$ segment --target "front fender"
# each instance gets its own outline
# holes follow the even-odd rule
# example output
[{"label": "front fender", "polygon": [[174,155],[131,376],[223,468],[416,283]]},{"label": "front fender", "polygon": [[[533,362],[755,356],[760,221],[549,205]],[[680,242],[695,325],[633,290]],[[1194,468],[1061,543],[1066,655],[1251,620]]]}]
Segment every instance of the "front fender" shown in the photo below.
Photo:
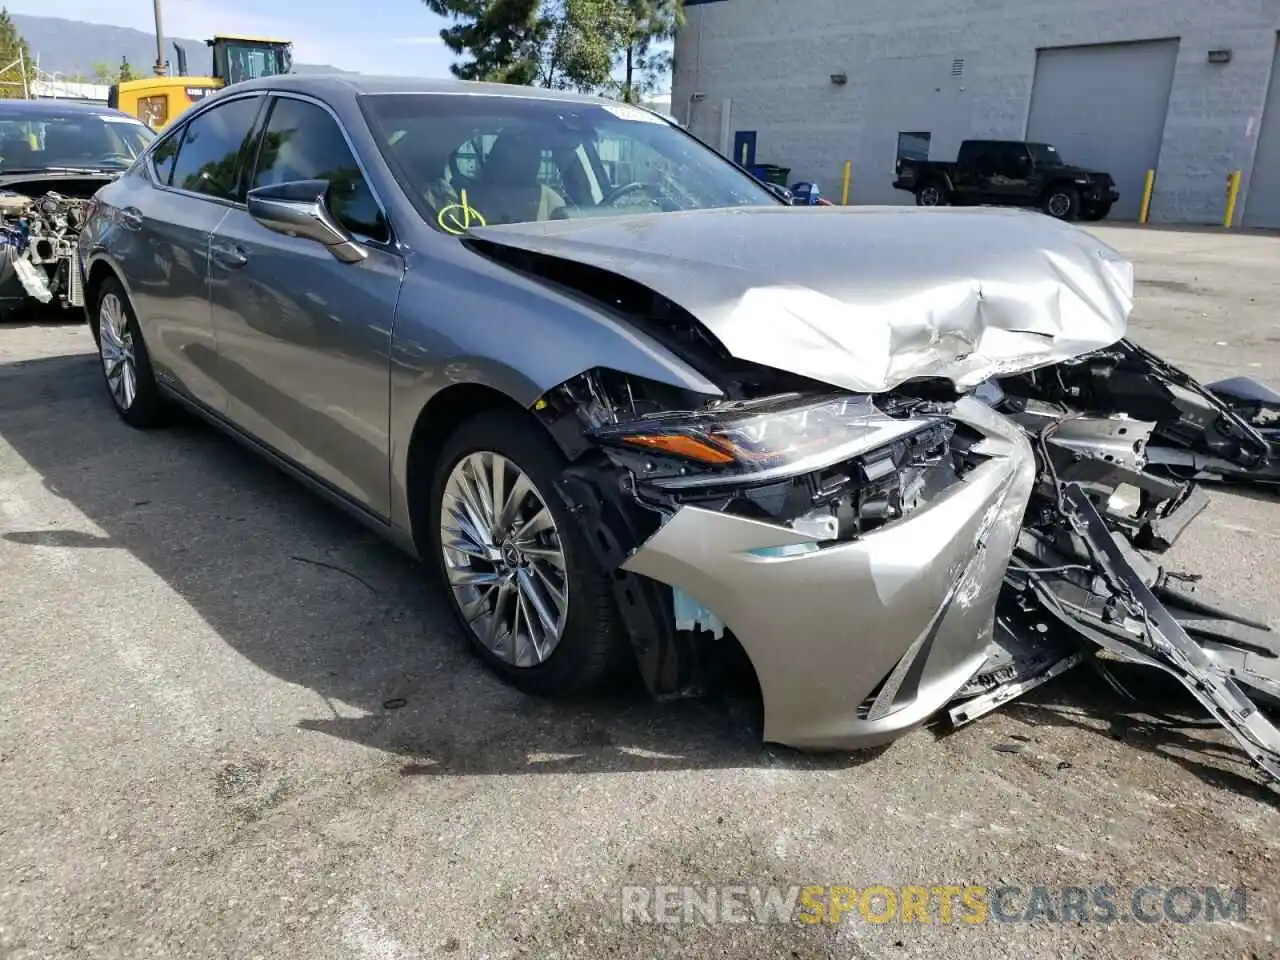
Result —
[{"label": "front fender", "polygon": [[682,359],[628,323],[605,305],[518,273],[459,247],[454,256],[411,256],[393,327],[389,374],[389,428],[393,523],[409,529],[408,468],[410,443],[421,414],[441,391],[466,384],[493,390],[527,410],[550,389],[593,368],[603,367],[714,397],[722,395],[719,388]]}]

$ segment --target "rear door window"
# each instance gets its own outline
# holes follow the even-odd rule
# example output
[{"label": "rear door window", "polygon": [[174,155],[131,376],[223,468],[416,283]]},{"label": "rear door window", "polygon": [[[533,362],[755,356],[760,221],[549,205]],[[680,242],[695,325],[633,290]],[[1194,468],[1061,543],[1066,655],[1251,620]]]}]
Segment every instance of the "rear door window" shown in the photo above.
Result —
[{"label": "rear door window", "polygon": [[239,181],[242,155],[253,134],[254,123],[262,98],[255,96],[228,101],[198,115],[185,124],[170,181],[173,187],[226,200],[239,201],[243,196]]}]

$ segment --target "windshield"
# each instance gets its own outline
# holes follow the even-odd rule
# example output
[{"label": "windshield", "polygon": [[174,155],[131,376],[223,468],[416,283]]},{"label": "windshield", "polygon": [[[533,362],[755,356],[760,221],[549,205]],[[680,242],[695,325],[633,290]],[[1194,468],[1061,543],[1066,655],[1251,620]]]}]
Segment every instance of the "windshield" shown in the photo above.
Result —
[{"label": "windshield", "polygon": [[247,43],[226,43],[223,52],[225,59],[225,66],[222,74],[228,84],[234,84],[261,77],[288,74],[291,69],[291,54],[286,45]]},{"label": "windshield", "polygon": [[430,222],[448,233],[462,234],[471,226],[728,207],[777,205],[780,201],[759,182],[686,133],[647,111],[618,103],[588,103],[492,95],[396,94],[364,96],[362,100],[378,143],[403,186]]},{"label": "windshield", "polygon": [[114,171],[128,167],[156,136],[155,132],[135,119],[119,115],[86,113],[40,117],[25,113],[21,115],[0,109],[0,173],[65,167],[98,169]]},{"label": "windshield", "polygon": [[1028,143],[1027,146],[1032,159],[1037,165],[1048,166],[1059,166],[1065,165],[1056,148],[1050,144],[1040,143]]}]

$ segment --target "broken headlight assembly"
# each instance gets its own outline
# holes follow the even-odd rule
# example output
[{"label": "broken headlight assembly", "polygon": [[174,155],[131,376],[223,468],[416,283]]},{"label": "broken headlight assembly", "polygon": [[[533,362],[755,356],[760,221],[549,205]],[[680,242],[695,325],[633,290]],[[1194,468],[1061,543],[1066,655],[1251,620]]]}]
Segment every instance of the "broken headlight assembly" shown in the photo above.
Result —
[{"label": "broken headlight assembly", "polygon": [[958,472],[950,447],[955,422],[935,416],[891,417],[865,395],[811,395],[792,393],[750,400],[714,402],[693,410],[668,410],[599,424],[591,434],[612,462],[627,470],[636,498],[665,513],[686,502],[804,531],[818,541],[843,541],[900,518],[953,482]]},{"label": "broken headlight assembly", "polygon": [[663,412],[601,426],[594,432],[595,439],[634,469],[638,477],[660,489],[675,490],[773,482],[816,471],[835,463],[861,457],[862,479],[877,481],[895,470],[894,446],[933,448],[949,436],[950,424],[940,419],[897,419],[879,411],[868,396],[847,395],[813,398],[795,394],[756,400],[712,404],[700,410]]}]

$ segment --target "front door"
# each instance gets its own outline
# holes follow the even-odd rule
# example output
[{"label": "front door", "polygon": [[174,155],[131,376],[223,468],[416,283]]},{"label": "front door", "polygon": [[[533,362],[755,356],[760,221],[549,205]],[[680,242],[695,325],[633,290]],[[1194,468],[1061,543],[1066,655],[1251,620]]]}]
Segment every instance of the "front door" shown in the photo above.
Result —
[{"label": "front door", "polygon": [[334,115],[314,101],[281,95],[271,105],[256,166],[248,178],[248,187],[319,178],[331,182],[328,203],[334,215],[364,245],[369,257],[358,263],[340,263],[321,243],[268,231],[241,208],[232,210],[215,231],[211,244],[210,295],[219,349],[219,372],[228,395],[227,414],[237,425],[380,517],[389,516],[389,357],[393,320],[405,264],[392,245],[388,222],[365,179]]},{"label": "front door", "polygon": [[211,234],[231,209],[235,188],[236,162],[264,98],[252,96],[228,100],[206,111],[170,133],[156,147],[151,156],[153,179],[131,176],[120,179],[113,201],[120,207],[116,259],[128,265],[129,291],[157,377],[220,413],[226,401],[217,373],[217,344],[208,302],[209,244]]}]

